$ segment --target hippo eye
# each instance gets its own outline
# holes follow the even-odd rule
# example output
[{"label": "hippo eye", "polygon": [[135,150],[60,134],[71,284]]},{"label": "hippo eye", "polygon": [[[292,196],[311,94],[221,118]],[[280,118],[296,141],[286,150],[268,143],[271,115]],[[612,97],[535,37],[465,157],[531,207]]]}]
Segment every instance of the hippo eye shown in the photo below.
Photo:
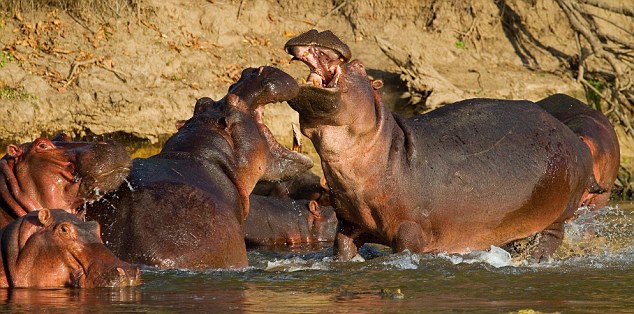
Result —
[{"label": "hippo eye", "polygon": [[227,128],[228,124],[227,123],[226,117],[221,117],[216,121],[216,125],[224,129]]},{"label": "hippo eye", "polygon": [[59,225],[58,229],[61,234],[62,235],[67,237],[71,235],[72,231],[72,227],[70,224],[66,223],[63,223]]},{"label": "hippo eye", "polygon": [[52,148],[52,146],[48,143],[44,141],[37,143],[37,148],[41,150],[44,150]]}]

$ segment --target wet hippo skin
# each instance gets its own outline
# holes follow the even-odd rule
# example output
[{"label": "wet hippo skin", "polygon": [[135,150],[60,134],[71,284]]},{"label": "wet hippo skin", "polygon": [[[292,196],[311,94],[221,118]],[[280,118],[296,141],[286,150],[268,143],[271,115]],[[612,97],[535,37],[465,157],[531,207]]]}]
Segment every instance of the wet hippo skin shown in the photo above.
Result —
[{"label": "wet hippo skin", "polygon": [[382,102],[379,90],[382,82],[369,80],[361,60],[350,61],[349,48],[329,31],[320,33],[312,30],[288,41],[284,48],[296,59],[308,64],[311,72],[296,98],[288,102],[299,113],[301,130],[313,143],[320,157],[340,224],[335,242],[335,253],[339,259],[348,260],[356,255],[358,246],[370,241],[391,246],[395,251],[430,252],[466,252],[470,250],[480,250],[539,233],[541,240],[533,255],[537,258],[548,256],[559,246],[563,237],[563,223],[573,216],[583,192],[602,193],[593,176],[591,151],[570,128],[532,102],[489,99],[471,99],[451,104],[425,114],[406,118],[390,112]]},{"label": "wet hippo skin", "polygon": [[294,79],[275,67],[245,68],[239,81],[230,87],[227,95],[217,102],[205,97],[198,100],[192,118],[182,123],[177,133],[168,140],[160,153],[152,157],[135,159],[128,179],[130,186],[123,186],[86,210],[87,216],[100,222],[103,227],[103,237],[107,245],[124,260],[164,268],[239,268],[247,266],[243,224],[249,210],[249,196],[258,180],[281,180],[301,173],[312,167],[312,161],[307,157],[282,147],[274,138],[262,121],[261,112],[266,103],[285,101],[298,93],[298,86]]},{"label": "wet hippo skin", "polygon": [[581,206],[588,206],[594,209],[599,209],[608,205],[612,189],[617,176],[620,163],[620,151],[618,139],[614,128],[606,116],[597,110],[593,110],[589,106],[578,100],[569,96],[561,94],[555,94],[537,102],[537,104],[569,127],[590,149],[593,161],[593,172],[599,186],[605,189],[605,193],[590,193],[586,190],[581,199]]},{"label": "wet hippo skin", "polygon": [[99,233],[99,224],[95,222],[84,222],[75,215],[60,209],[40,209],[19,218],[0,230],[0,248],[2,256],[0,271],[0,287],[34,287],[43,288],[66,287],[79,287],[83,288],[136,286],[141,283],[139,268],[122,261],[113,255],[102,242]]},{"label": "wet hippo skin", "polygon": [[320,206],[316,200],[294,199],[287,197],[252,195],[250,197],[250,212],[244,224],[245,238],[248,247],[267,246],[271,247],[275,246],[279,247],[284,246],[292,247],[304,244],[328,244],[334,241],[337,224],[337,219],[333,208],[329,206]]},{"label": "wet hippo skin", "polygon": [[126,150],[122,145],[112,142],[70,142],[63,133],[51,139],[40,138],[28,143],[8,146],[7,153],[0,161],[0,221],[0,227],[29,212],[45,208],[59,208],[75,214],[84,203],[97,200],[102,195],[117,188],[123,181],[129,172],[131,164],[131,160]]}]

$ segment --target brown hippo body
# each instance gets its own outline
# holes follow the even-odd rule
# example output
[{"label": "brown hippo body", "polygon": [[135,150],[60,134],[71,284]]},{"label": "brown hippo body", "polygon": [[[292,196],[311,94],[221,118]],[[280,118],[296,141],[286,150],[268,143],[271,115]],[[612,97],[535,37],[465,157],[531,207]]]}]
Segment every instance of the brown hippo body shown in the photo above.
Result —
[{"label": "brown hippo body", "polygon": [[0,161],[0,221],[0,228],[29,212],[45,208],[59,208],[75,214],[84,203],[96,200],[104,194],[117,188],[124,180],[130,169],[131,160],[126,150],[122,145],[111,142],[68,142],[63,134],[52,139],[40,138],[28,143],[8,146],[8,153]]},{"label": "brown hippo body", "polygon": [[304,172],[313,165],[310,159],[298,153],[289,151],[277,143],[261,119],[262,106],[267,103],[287,100],[297,95],[298,84],[284,72],[270,67],[244,70],[239,81],[230,87],[228,95],[219,101],[203,98],[197,102],[193,117],[185,122],[167,142],[159,154],[145,159],[135,159],[129,178],[130,187],[124,186],[87,210],[87,215],[102,223],[104,240],[121,259],[163,268],[239,268],[247,266],[243,227],[249,208],[249,196],[258,179],[278,180]]},{"label": "brown hippo body", "polygon": [[304,61],[311,69],[307,85],[300,87],[299,95],[288,103],[299,113],[302,132],[311,139],[321,159],[335,209],[341,222],[335,242],[335,252],[340,259],[351,259],[364,242],[376,242],[391,246],[396,251],[409,250],[415,252],[461,252],[484,249],[538,233],[542,235],[540,245],[535,253],[536,258],[550,254],[561,242],[563,235],[563,222],[572,217],[582,194],[589,187],[596,188],[592,173],[592,158],[590,152],[571,130],[547,112],[530,102],[487,99],[466,100],[408,119],[390,113],[383,103],[377,90],[380,84],[369,79],[360,61],[347,62],[350,55],[348,48],[331,33],[311,31],[288,41],[286,48],[295,58]]},{"label": "brown hippo body", "polygon": [[75,215],[60,209],[42,209],[28,214],[19,218],[0,230],[0,248],[2,256],[0,271],[0,287],[35,287],[42,288],[65,287],[112,287],[133,286],[141,284],[139,269],[118,259],[104,246],[99,234],[99,224],[95,222],[83,222]]},{"label": "brown hippo body", "polygon": [[292,247],[305,244],[309,245],[332,244],[336,233],[337,219],[333,208],[328,206],[320,206],[315,200],[295,199],[283,197],[252,195],[250,197],[250,211],[244,225],[246,245],[251,247],[264,246],[285,246]]},{"label": "brown hippo body", "polygon": [[597,110],[593,110],[589,106],[578,100],[569,96],[561,94],[554,94],[536,103],[566,125],[589,147],[593,160],[593,172],[598,184],[604,189],[603,193],[590,193],[586,191],[581,199],[581,205],[586,205],[596,209],[602,208],[608,205],[612,189],[617,176],[620,163],[620,151],[618,139],[615,131],[607,117]]}]

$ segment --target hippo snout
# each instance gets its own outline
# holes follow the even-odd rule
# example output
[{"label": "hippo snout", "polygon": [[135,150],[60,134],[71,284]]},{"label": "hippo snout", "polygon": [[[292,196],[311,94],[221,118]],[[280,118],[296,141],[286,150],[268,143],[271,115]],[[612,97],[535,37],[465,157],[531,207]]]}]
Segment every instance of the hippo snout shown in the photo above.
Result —
[{"label": "hippo snout", "polygon": [[140,285],[142,282],[140,268],[135,265],[130,264],[126,265],[121,265],[114,267],[102,272],[96,271],[93,279],[89,273],[86,283],[86,287],[131,287]]},{"label": "hippo snout", "polygon": [[118,188],[127,176],[131,168],[131,159],[126,149],[123,145],[112,142],[101,142],[96,144],[90,149],[84,151],[78,154],[76,161],[76,173],[82,181],[82,191],[88,195],[93,191],[108,192]]}]

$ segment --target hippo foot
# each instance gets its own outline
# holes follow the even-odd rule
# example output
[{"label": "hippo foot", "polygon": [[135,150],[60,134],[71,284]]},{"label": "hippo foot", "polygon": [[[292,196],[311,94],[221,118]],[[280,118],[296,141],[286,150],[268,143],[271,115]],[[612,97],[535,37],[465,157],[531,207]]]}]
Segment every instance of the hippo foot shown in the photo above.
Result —
[{"label": "hippo foot", "polygon": [[395,242],[393,247],[395,252],[400,252],[408,250],[414,253],[418,253],[422,252],[425,244],[425,240],[424,233],[420,225],[414,222],[410,221],[406,221],[401,223],[398,229],[396,236]]},{"label": "hippo foot", "polygon": [[334,248],[333,252],[337,260],[344,261],[350,261],[356,256],[358,256],[358,247],[354,242],[353,238],[341,232],[337,232],[335,239]]},{"label": "hippo foot", "polygon": [[563,241],[564,231],[564,227],[563,222],[555,222],[540,233],[539,233],[537,246],[533,252],[530,256],[540,262],[542,262],[550,258]]}]

